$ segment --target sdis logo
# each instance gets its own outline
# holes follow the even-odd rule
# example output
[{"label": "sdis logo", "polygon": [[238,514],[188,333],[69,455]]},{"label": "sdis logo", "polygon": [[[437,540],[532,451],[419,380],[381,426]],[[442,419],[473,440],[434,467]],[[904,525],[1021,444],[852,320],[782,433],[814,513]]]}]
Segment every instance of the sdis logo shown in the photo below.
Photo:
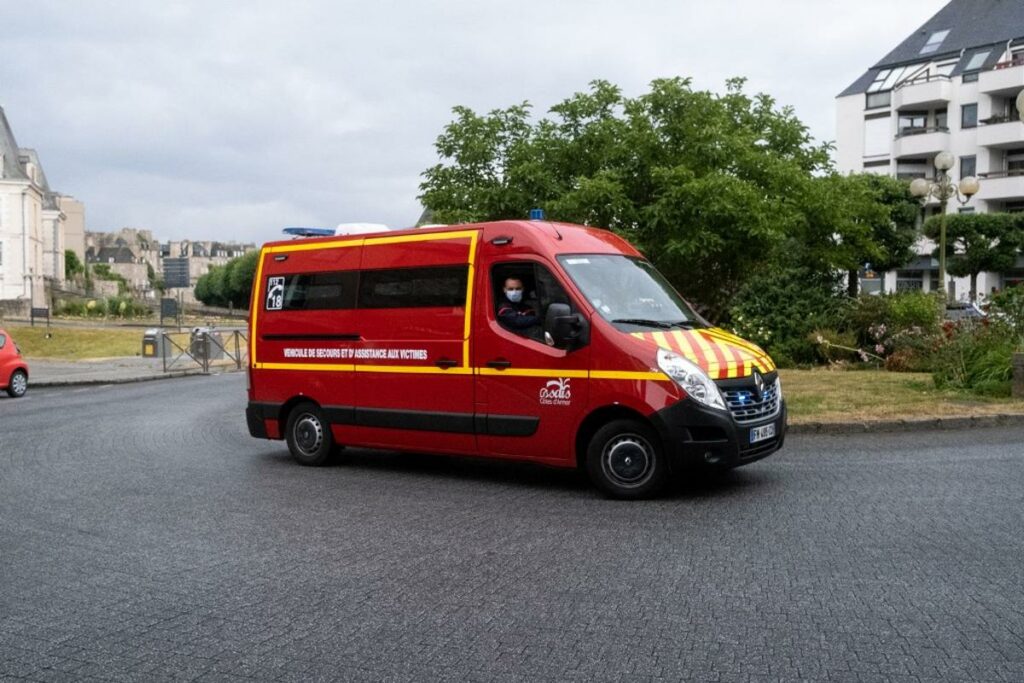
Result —
[{"label": "sdis logo", "polygon": [[570,378],[561,378],[547,382],[546,386],[540,389],[539,394],[539,402],[543,405],[551,405],[568,406],[571,402],[571,393]]}]

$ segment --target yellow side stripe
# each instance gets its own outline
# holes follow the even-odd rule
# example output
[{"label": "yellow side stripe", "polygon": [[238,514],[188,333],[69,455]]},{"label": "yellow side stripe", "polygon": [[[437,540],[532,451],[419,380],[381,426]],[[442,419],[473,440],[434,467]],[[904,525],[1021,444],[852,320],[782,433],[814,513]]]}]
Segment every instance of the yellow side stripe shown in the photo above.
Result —
[{"label": "yellow side stripe", "polygon": [[521,377],[545,377],[645,381],[671,381],[663,372],[650,372],[602,370],[589,371],[585,370],[523,369],[517,368],[501,369],[485,367],[475,368],[463,368],[459,367],[447,369],[427,366],[352,365],[339,364],[261,363],[255,363],[252,368],[262,370],[283,370],[386,373],[399,374],[475,375]]}]

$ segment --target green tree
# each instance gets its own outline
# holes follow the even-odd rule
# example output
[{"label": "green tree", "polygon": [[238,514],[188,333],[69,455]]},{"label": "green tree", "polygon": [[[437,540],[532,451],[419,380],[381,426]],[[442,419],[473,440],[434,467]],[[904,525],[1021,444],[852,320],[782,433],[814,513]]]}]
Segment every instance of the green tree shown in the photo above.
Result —
[{"label": "green tree", "polygon": [[84,265],[73,250],[65,250],[65,279],[72,280],[75,276],[84,272]]},{"label": "green tree", "polygon": [[[813,143],[806,128],[787,107],[779,108],[770,96],[745,94],[742,79],[728,80],[725,95],[694,90],[688,78],[654,80],[648,92],[636,98],[625,98],[617,87],[603,81],[592,82],[589,92],[577,93],[551,109],[551,116],[531,123],[528,102],[481,116],[462,106],[454,109],[455,117],[435,143],[442,162],[424,171],[420,199],[440,223],[523,218],[533,206],[545,207],[550,218],[612,228],[638,244],[684,295],[702,303],[713,320],[724,314],[733,296],[796,234],[813,232],[825,250],[842,212],[822,177],[830,174],[829,147]],[[821,261],[831,267],[834,253]]]},{"label": "green tree", "polygon": [[207,305],[225,307],[229,306],[248,307],[251,296],[251,292],[259,251],[252,251],[240,257],[230,260],[223,266],[212,266],[209,271],[198,279],[194,292],[197,299]]},{"label": "green tree", "polygon": [[[977,301],[977,274],[986,271],[1000,272],[1012,268],[1021,245],[1021,223],[1016,214],[989,213],[985,214],[960,214],[947,216],[946,260],[948,274],[959,277],[970,276],[970,300]],[[930,238],[937,241],[940,231],[940,216],[934,216],[926,221],[923,232]]]}]

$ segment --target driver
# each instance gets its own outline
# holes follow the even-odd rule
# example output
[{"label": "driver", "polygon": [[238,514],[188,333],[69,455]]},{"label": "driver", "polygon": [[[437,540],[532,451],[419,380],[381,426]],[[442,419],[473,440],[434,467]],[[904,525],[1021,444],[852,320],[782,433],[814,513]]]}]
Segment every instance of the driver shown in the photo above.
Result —
[{"label": "driver", "polygon": [[527,330],[539,324],[540,318],[535,309],[523,300],[524,294],[523,280],[511,277],[505,280],[502,298],[498,307],[498,319],[501,324],[515,333],[525,336],[529,336]]}]

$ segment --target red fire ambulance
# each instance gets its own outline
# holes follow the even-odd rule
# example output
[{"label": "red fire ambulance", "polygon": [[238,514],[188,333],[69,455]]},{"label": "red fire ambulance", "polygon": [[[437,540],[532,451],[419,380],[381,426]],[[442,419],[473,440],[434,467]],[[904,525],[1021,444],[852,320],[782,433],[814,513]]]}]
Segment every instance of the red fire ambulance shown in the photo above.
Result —
[{"label": "red fire ambulance", "polygon": [[[786,410],[776,367],[760,347],[706,323],[629,243],[608,231],[546,221],[504,221],[488,223],[276,242],[263,246],[256,272],[251,310],[248,427],[254,438],[286,439],[293,457],[303,464],[323,465],[341,445],[526,460],[561,467],[584,467],[597,487],[617,498],[652,496],[666,481],[670,460],[680,459],[725,467],[744,465],[780,449],[786,430]],[[508,325],[509,306],[524,324]]]}]

